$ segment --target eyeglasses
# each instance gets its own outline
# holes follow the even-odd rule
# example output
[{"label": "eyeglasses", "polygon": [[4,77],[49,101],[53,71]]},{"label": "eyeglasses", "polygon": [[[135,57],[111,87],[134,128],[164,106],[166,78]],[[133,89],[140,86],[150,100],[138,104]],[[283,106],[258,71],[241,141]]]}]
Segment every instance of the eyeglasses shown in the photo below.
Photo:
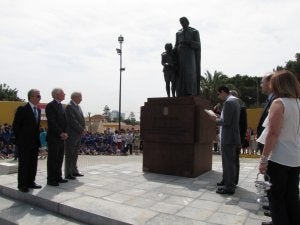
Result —
[{"label": "eyeglasses", "polygon": [[36,95],[38,96],[31,96],[34,97],[41,98],[41,95]]}]

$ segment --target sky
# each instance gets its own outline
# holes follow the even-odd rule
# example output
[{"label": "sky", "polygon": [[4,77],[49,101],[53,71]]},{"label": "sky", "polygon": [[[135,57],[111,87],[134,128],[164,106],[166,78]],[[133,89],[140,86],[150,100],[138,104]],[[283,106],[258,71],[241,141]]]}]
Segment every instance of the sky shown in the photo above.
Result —
[{"label": "sky", "polygon": [[40,89],[42,97],[41,102],[46,103],[52,100],[51,94],[52,88],[61,87],[67,95],[63,103],[68,103],[72,91],[81,91],[83,96],[81,106],[85,115],[102,114],[106,104],[112,110],[118,110],[119,104],[120,57],[115,50],[119,47],[118,36],[123,35],[123,65],[126,69],[122,74],[122,88],[121,111],[126,114],[126,119],[132,111],[139,121],[140,109],[149,98],[166,97],[165,84],[162,71],[161,58],[165,43],[170,42],[174,45],[176,32],[181,28],[178,18],[185,16],[189,19],[191,27],[196,28],[200,34],[202,53],[201,65],[202,75],[207,71],[221,71],[230,77],[237,74],[253,76],[261,76],[279,65],[284,65],[289,60],[294,60],[300,45],[300,22],[299,18],[300,4],[299,0],[167,0],[28,0],[0,0],[0,82],[18,90],[18,96],[26,100],[28,89],[35,88]]}]

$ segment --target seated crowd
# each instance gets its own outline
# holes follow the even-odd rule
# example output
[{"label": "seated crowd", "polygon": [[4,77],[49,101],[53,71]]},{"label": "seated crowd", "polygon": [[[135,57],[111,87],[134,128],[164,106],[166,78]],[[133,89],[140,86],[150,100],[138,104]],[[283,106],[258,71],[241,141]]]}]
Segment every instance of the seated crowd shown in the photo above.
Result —
[{"label": "seated crowd", "polygon": [[15,155],[15,137],[11,126],[7,124],[3,124],[5,125],[0,125],[0,159],[2,159],[13,158]]},{"label": "seated crowd", "polygon": [[[88,132],[82,137],[81,142],[81,146],[79,154],[84,155],[125,155],[134,153],[137,154],[142,150],[142,141],[140,140],[140,136],[139,131],[129,130],[124,130],[112,132],[108,129],[101,133],[94,133]],[[5,124],[0,126],[0,159],[4,159],[13,158],[17,159],[17,150],[15,144],[15,137],[11,125]],[[47,146],[46,138],[46,134],[47,130],[41,127],[41,133],[40,137],[41,145],[40,152],[39,154],[41,158],[46,158],[47,153],[46,152]]]},{"label": "seated crowd", "polygon": [[116,130],[115,132],[111,132],[108,128],[103,134],[101,133],[92,133],[88,132],[82,137],[81,142],[80,154],[85,155],[128,155],[128,151],[131,155],[133,153],[138,154],[142,149],[142,142],[140,139],[139,131],[130,130],[126,130],[121,129],[120,131]]}]

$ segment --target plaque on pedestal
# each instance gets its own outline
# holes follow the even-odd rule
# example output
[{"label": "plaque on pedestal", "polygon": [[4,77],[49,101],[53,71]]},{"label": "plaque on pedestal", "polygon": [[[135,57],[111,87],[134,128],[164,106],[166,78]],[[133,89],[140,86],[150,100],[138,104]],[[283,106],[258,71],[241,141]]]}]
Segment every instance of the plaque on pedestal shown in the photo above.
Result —
[{"label": "plaque on pedestal", "polygon": [[141,109],[141,138],[143,141],[143,170],[151,172],[188,177],[196,177],[212,169],[212,143],[216,134],[216,126],[214,122],[210,120],[208,114],[203,110],[211,108],[210,102],[198,96],[187,96],[189,97],[165,98],[150,98]]}]

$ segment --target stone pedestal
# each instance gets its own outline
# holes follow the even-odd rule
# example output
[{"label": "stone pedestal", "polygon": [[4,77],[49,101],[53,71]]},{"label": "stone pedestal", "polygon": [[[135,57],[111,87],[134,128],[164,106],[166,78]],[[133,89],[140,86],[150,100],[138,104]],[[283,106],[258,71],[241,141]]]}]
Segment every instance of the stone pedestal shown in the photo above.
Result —
[{"label": "stone pedestal", "polygon": [[212,169],[212,143],[216,134],[216,126],[214,122],[210,120],[204,109],[211,109],[210,102],[198,96],[190,96],[188,97],[166,98],[150,98],[141,109],[141,138],[144,142],[143,155],[143,170],[151,172],[188,177],[196,177]]}]

